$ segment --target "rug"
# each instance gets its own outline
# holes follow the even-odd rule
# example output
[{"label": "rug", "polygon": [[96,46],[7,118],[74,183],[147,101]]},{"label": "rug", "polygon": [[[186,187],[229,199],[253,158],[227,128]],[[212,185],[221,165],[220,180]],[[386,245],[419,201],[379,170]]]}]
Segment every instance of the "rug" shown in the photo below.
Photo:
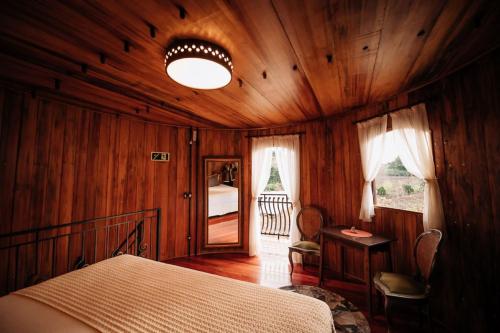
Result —
[{"label": "rug", "polygon": [[335,293],[318,287],[305,285],[297,285],[295,286],[291,286],[281,287],[280,289],[294,292],[321,300],[328,304],[331,310],[335,326],[336,333],[370,333],[370,329],[369,324],[363,314],[351,303],[339,295]]}]

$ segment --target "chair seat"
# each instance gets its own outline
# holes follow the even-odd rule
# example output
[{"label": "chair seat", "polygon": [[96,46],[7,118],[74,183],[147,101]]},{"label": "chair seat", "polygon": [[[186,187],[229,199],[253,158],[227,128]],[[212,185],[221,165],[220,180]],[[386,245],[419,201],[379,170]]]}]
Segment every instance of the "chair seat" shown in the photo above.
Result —
[{"label": "chair seat", "polygon": [[296,248],[304,250],[313,251],[319,251],[320,249],[320,245],[314,242],[310,241],[299,241],[292,244],[291,248]]},{"label": "chair seat", "polygon": [[412,299],[423,299],[427,297],[427,290],[425,286],[410,276],[400,274],[384,272],[378,272],[373,279],[375,286],[387,296]]}]

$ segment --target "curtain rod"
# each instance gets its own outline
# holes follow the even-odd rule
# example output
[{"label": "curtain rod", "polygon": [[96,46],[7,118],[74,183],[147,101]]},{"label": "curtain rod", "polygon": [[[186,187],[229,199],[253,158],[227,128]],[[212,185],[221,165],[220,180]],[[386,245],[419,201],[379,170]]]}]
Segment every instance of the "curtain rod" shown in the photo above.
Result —
[{"label": "curtain rod", "polygon": [[359,120],[354,121],[351,123],[355,124],[363,122],[379,117],[405,109],[413,107],[419,104],[428,102],[432,101],[438,97],[436,96],[432,96],[428,98],[412,104],[383,112],[383,113],[372,116]]},{"label": "curtain rod", "polygon": [[250,135],[244,136],[248,138],[259,137],[264,137],[279,136],[296,135],[303,135],[307,133],[305,131],[301,131],[301,132],[288,133],[282,134],[269,134],[257,135],[259,134],[254,135]]},{"label": "curtain rod", "polygon": [[421,103],[416,103],[418,104],[415,104],[403,107],[398,108],[388,111],[383,112],[383,113],[372,116],[359,120],[354,121],[351,123],[355,124],[363,122],[368,121],[375,118],[384,116],[385,115],[405,109],[410,108]]}]

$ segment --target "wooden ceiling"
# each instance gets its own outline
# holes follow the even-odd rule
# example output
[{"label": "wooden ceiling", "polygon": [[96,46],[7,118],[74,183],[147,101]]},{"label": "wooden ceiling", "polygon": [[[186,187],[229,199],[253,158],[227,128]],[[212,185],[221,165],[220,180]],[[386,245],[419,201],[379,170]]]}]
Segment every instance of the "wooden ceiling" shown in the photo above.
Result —
[{"label": "wooden ceiling", "polygon": [[[245,128],[268,127],[325,117],[367,104],[383,101],[400,92],[420,86],[445,75],[500,45],[499,1],[390,0],[292,1],[288,0],[238,1],[140,1],[33,1],[2,1],[0,15],[0,76],[5,81],[14,81],[44,90],[58,90],[59,95],[68,96],[121,113],[129,114],[153,121],[187,126]],[[180,86],[168,78],[164,71],[164,55],[166,46],[174,37],[196,37],[216,42],[230,51],[235,66],[232,82],[224,89],[210,91],[194,90]]]}]

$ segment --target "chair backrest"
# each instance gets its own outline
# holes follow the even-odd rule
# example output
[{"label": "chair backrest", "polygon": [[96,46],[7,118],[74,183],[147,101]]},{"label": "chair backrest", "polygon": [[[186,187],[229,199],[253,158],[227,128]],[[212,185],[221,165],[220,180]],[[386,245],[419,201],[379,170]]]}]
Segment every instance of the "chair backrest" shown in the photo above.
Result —
[{"label": "chair backrest", "polygon": [[301,235],[301,240],[311,241],[318,242],[319,240],[320,231],[323,226],[323,216],[320,210],[315,207],[309,206],[301,209],[297,216],[297,220],[296,221],[298,229]]},{"label": "chair backrest", "polygon": [[442,232],[436,229],[431,229],[425,232],[424,232],[418,236],[414,249],[414,256],[417,268],[417,277],[423,282],[427,283],[431,275],[442,238]]}]

